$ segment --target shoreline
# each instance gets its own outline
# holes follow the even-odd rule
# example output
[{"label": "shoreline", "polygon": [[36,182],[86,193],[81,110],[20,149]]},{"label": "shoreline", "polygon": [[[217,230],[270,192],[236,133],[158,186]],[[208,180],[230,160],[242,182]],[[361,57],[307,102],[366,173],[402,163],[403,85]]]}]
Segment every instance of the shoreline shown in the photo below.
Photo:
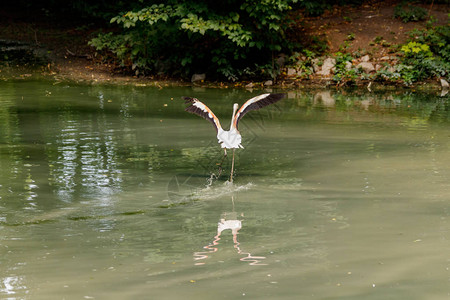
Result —
[{"label": "shoreline", "polygon": [[[146,76],[134,76],[116,72],[111,65],[99,64],[90,55],[79,56],[68,53],[63,55],[54,53],[42,47],[37,47],[32,44],[11,40],[0,40],[0,42],[15,44],[20,51],[18,55],[30,55],[25,61],[39,62],[37,66],[30,63],[11,62],[0,67],[0,80],[6,81],[13,80],[35,80],[42,79],[57,82],[73,82],[79,84],[107,84],[141,86],[152,86],[160,88],[171,86],[189,86],[209,88],[239,88],[260,90],[269,89],[352,89],[365,89],[369,91],[401,89],[410,91],[419,90],[439,91],[447,89],[438,78],[423,80],[407,85],[403,82],[395,82],[386,80],[362,79],[360,75],[352,80],[340,82],[333,80],[334,72],[332,66],[327,70],[327,74],[323,75],[323,65],[318,67],[318,71],[305,77],[292,66],[286,66],[276,80],[224,82],[204,80],[206,74],[195,74],[202,80],[192,81],[166,77]],[[323,56],[321,60],[333,60],[333,56]],[[355,61],[351,67],[355,69],[360,61]],[[366,75],[375,74],[367,71]],[[374,66],[378,63],[374,58]]]},{"label": "shoreline", "polygon": [[444,91],[446,87],[443,87],[438,79],[432,79],[415,82],[409,86],[402,83],[398,83],[358,79],[350,84],[340,85],[330,78],[316,77],[317,78],[302,79],[280,78],[275,82],[266,86],[264,81],[248,81],[230,82],[208,81],[199,81],[193,82],[176,79],[171,79],[157,78],[149,76],[138,77],[112,74],[107,74],[103,71],[98,71],[94,68],[88,70],[84,72],[73,72],[73,68],[62,67],[56,63],[52,62],[47,66],[39,68],[19,67],[6,67],[0,68],[0,80],[5,81],[36,80],[45,80],[54,81],[56,84],[64,82],[79,84],[94,85],[115,85],[165,88],[172,86],[187,86],[203,88],[239,88],[251,90],[290,89],[329,89],[333,90],[348,89],[362,89],[370,92],[401,89],[407,91]]}]

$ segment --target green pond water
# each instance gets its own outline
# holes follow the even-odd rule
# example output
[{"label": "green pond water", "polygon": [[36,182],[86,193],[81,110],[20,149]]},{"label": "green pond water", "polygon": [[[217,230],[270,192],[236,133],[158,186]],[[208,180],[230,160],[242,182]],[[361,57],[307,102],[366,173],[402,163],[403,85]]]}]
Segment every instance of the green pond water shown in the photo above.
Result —
[{"label": "green pond water", "polygon": [[450,97],[401,90],[379,93],[364,91],[319,91],[289,90],[287,98],[276,104],[248,114],[239,123],[245,149],[237,150],[234,184],[227,183],[231,165],[230,157],[223,162],[221,173],[218,164],[223,156],[210,123],[185,111],[181,96],[195,96],[210,106],[227,128],[233,105],[264,92],[238,89],[212,89],[185,87],[163,87],[95,86],[36,81],[0,82],[0,299],[450,299]]}]

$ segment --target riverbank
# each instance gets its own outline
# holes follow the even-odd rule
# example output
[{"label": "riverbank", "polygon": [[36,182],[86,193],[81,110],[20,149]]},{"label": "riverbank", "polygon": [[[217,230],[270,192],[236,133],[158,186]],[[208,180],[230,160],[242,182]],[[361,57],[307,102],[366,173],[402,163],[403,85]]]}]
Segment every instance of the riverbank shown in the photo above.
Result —
[{"label": "riverbank", "polygon": [[[405,86],[405,83],[377,78],[373,75],[380,70],[390,71],[399,61],[398,45],[406,43],[412,30],[421,30],[426,29],[428,20],[404,23],[399,19],[393,18],[396,1],[388,2],[382,1],[359,7],[336,7],[319,17],[301,17],[296,29],[300,36],[310,37],[317,36],[328,54],[318,57],[306,57],[301,53],[293,63],[281,55],[277,61],[281,67],[280,73],[275,80],[266,80],[258,82],[209,82],[207,74],[199,76],[197,81],[173,79],[161,76],[134,76],[117,67],[113,62],[106,62],[100,59],[93,48],[88,45],[88,41],[98,33],[98,25],[93,23],[88,24],[60,23],[56,24],[43,18],[29,18],[21,16],[18,12],[1,12],[0,39],[20,41],[22,45],[38,57],[35,65],[32,61],[3,63],[1,67],[0,78],[26,78],[42,76],[59,81],[67,80],[76,82],[145,85],[198,85],[203,86],[260,88],[283,87],[338,87],[350,85],[363,86],[372,89],[388,86]],[[448,5],[438,4],[431,5],[422,5],[434,19],[433,26],[448,25]],[[424,81],[410,83],[409,88],[441,88],[439,77]],[[348,55],[343,77],[339,77],[336,66],[339,56]],[[28,67],[34,65],[33,71]]]}]

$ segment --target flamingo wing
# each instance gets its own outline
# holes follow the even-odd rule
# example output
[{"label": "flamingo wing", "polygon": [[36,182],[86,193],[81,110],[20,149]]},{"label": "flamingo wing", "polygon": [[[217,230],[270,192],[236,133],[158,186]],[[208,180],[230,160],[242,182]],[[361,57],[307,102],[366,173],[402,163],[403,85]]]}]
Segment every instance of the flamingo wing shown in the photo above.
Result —
[{"label": "flamingo wing", "polygon": [[211,122],[215,128],[217,133],[221,127],[220,122],[219,120],[211,110],[203,103],[197,99],[196,98],[188,97],[183,97],[183,100],[184,98],[186,104],[191,104],[184,110],[186,111],[197,115]]},{"label": "flamingo wing", "polygon": [[233,125],[237,130],[238,128],[238,123],[239,121],[244,115],[253,110],[257,110],[269,105],[277,102],[284,98],[287,95],[283,93],[274,94],[266,93],[268,94],[263,94],[252,98],[246,101],[237,112],[234,121]]}]

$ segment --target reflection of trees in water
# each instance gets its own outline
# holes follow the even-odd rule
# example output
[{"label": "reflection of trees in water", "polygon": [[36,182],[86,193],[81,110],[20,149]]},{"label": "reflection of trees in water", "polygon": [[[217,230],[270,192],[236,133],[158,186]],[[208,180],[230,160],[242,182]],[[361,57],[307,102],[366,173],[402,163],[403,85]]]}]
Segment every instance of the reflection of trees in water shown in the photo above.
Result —
[{"label": "reflection of trees in water", "polygon": [[[122,139],[120,132],[127,130],[127,118],[126,105],[122,103],[120,114],[112,115],[97,107],[84,110],[79,108],[76,103],[68,99],[60,100],[56,99],[36,98],[26,101],[20,98],[22,93],[19,87],[12,87],[8,97],[1,98],[0,113],[1,168],[0,177],[1,181],[0,196],[10,209],[38,210],[60,206],[59,202],[51,201],[55,194],[57,199],[67,202],[77,201],[82,197],[99,201],[107,201],[113,193],[120,190],[123,179],[119,164],[118,150]],[[102,102],[100,95],[97,99],[89,99],[97,104]]]},{"label": "reflection of trees in water", "polygon": [[29,148],[23,137],[23,133],[21,129],[21,117],[20,112],[14,100],[15,98],[20,97],[16,93],[15,85],[6,84],[2,86],[0,98],[0,196],[1,206],[8,204],[14,207],[22,207],[30,210],[34,210],[36,205],[35,200],[37,189],[36,179],[33,172],[35,168],[30,154],[36,152]]},{"label": "reflection of trees in water", "polygon": [[122,173],[118,167],[119,159],[117,154],[120,141],[118,136],[114,134],[114,125],[109,124],[104,114],[73,115],[70,111],[56,120],[57,127],[48,128],[47,136],[54,137],[54,142],[46,148],[50,161],[50,182],[61,201],[72,202],[74,196],[83,197],[106,197],[121,189]]}]

